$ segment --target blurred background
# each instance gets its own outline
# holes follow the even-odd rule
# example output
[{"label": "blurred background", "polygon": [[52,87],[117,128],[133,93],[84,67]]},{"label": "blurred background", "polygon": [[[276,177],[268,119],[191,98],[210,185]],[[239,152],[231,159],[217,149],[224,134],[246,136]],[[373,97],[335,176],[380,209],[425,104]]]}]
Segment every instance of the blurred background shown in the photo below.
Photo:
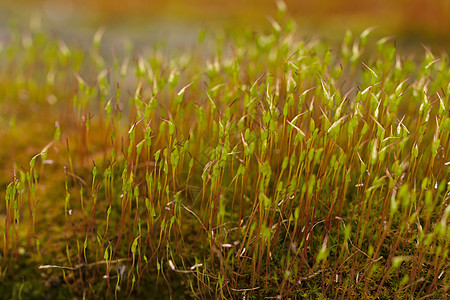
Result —
[{"label": "blurred background", "polygon": [[[257,28],[263,28],[269,24],[267,16],[276,16],[276,0],[129,0],[125,1],[113,0],[2,0],[0,6],[0,27],[5,31],[9,23],[22,23],[38,19],[44,24],[57,31],[82,33],[91,31],[103,26],[115,36],[122,35],[138,40],[144,40],[150,38],[168,37],[177,40],[190,39],[194,37],[198,28],[214,26],[251,26]],[[413,46],[419,46],[423,43],[432,46],[436,46],[447,51],[450,44],[450,0],[341,0],[337,1],[327,0],[284,0],[288,10],[288,14],[296,20],[302,33],[316,35],[325,39],[340,41],[348,28],[356,34],[369,27],[376,26],[375,38],[394,34],[400,43]]]}]

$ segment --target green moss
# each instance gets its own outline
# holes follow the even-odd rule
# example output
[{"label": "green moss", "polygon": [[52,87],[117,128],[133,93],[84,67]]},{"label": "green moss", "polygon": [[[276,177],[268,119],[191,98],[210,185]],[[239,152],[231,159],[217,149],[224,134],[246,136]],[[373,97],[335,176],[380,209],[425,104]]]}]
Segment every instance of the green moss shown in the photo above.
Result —
[{"label": "green moss", "polygon": [[7,187],[0,207],[2,255],[0,293],[9,299],[76,298],[238,298],[257,299],[276,296],[304,299],[419,297],[438,297],[448,292],[446,257],[448,253],[448,146],[449,140],[446,90],[450,85],[447,55],[438,60],[430,53],[414,59],[396,51],[394,43],[383,39],[376,50],[365,49],[366,31],[359,38],[347,33],[342,49],[330,52],[331,46],[319,40],[302,40],[295,35],[291,20],[282,19],[273,24],[272,32],[229,31],[222,38],[208,37],[213,48],[170,52],[167,48],[155,47],[137,54],[119,54],[111,60],[103,53],[99,31],[90,46],[82,47],[55,38],[43,31],[27,33],[14,32],[10,42],[0,50],[1,108],[0,152],[1,180]]}]

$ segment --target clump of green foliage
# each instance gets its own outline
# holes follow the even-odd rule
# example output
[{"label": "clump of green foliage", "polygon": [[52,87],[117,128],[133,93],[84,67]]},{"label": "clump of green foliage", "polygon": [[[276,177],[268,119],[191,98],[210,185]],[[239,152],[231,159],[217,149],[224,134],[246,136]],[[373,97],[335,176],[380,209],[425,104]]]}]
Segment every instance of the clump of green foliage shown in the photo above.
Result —
[{"label": "clump of green foliage", "polygon": [[427,47],[422,58],[398,54],[393,39],[369,40],[367,31],[356,37],[347,32],[341,47],[332,48],[322,41],[298,39],[293,21],[285,18],[283,6],[269,33],[242,30],[206,39],[202,32],[195,49],[178,51],[156,46],[140,51],[125,50],[113,52],[102,41],[102,31],[97,31],[90,46],[63,41],[35,28],[11,34],[0,46],[1,150],[3,184],[7,186],[1,208],[0,292],[10,298],[106,297],[239,298],[392,298],[443,298],[449,290],[448,261],[450,234],[448,225],[450,188],[449,180],[450,74],[448,55],[436,56]]}]

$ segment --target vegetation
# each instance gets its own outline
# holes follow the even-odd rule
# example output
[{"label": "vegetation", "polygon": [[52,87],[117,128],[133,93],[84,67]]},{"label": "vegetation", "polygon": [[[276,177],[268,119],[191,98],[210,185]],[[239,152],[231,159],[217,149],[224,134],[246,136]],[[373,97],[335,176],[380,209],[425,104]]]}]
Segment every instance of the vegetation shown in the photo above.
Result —
[{"label": "vegetation", "polygon": [[225,298],[229,299],[300,298],[433,299],[444,298],[449,289],[448,260],[450,233],[448,225],[450,189],[449,175],[450,71],[448,55],[437,56],[426,46],[423,57],[396,53],[395,39],[370,40],[368,29],[356,38],[348,31],[341,46],[333,48],[318,39],[299,39],[293,22],[285,17],[282,5],[270,32],[243,30],[213,36],[201,31],[196,48],[177,50],[155,44],[147,49],[111,49],[102,42],[102,29],[95,34],[91,45],[64,40],[38,28],[15,30],[0,45],[0,102],[2,182],[1,226],[0,295],[7,299],[76,298]]}]

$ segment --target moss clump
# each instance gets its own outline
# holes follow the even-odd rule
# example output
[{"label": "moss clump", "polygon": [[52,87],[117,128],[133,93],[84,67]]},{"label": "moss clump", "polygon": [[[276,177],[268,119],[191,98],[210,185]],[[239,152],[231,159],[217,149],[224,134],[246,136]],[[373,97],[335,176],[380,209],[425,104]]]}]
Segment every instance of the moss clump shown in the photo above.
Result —
[{"label": "moss clump", "polygon": [[[449,179],[450,75],[447,56],[437,57],[427,49],[422,57],[413,58],[396,52],[395,43],[386,39],[370,41],[367,30],[357,38],[348,32],[341,46],[332,48],[322,41],[298,39],[292,20],[274,20],[271,32],[234,31],[222,39],[210,38],[194,50],[178,52],[156,47],[138,54],[127,51],[108,60],[102,50],[101,31],[95,34],[91,46],[83,49],[39,31],[15,33],[0,51],[1,109],[12,113],[0,115],[0,122],[11,124],[0,131],[0,139],[6,142],[0,151],[7,187],[1,207],[2,228],[1,292],[9,298],[125,297],[220,298],[334,298],[441,297],[448,293],[448,217]],[[366,51],[367,43],[375,45],[374,50]]]}]

